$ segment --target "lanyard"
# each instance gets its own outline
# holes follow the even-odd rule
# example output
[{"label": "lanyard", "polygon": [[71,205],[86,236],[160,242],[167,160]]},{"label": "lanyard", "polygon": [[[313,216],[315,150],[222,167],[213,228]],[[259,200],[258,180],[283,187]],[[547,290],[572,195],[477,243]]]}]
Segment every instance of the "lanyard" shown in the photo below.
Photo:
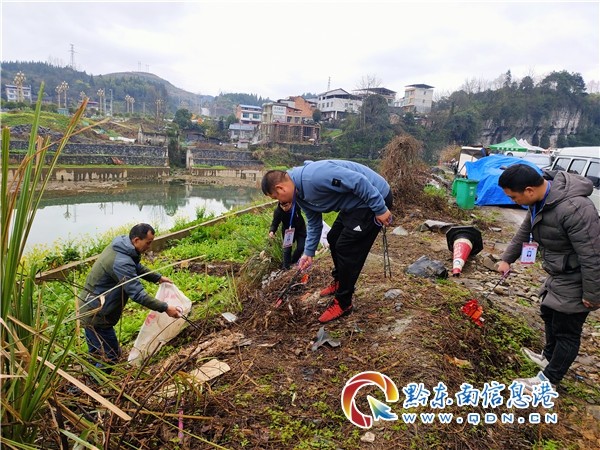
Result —
[{"label": "lanyard", "polygon": [[533,237],[532,232],[534,221],[537,214],[542,209],[544,205],[550,190],[551,185],[551,181],[548,181],[548,183],[545,194],[543,198],[539,204],[539,209],[536,208],[537,202],[533,205],[532,204],[531,213],[531,219],[530,238],[529,242],[533,242]]},{"label": "lanyard", "polygon": [[294,194],[292,204],[291,215],[290,220],[289,229],[291,229],[293,224],[295,211],[295,206],[296,202],[295,199],[296,195],[294,191]]}]

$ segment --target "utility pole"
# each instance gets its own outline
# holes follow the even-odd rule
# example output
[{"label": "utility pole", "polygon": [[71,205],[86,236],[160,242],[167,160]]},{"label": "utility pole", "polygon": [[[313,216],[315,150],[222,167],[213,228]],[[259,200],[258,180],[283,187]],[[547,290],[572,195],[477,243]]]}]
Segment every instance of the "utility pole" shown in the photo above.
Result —
[{"label": "utility pole", "polygon": [[71,53],[70,60],[70,66],[74,71],[75,69],[74,55],[75,53],[74,48],[74,44],[70,44],[71,49],[70,50],[70,55]]},{"label": "utility pole", "polygon": [[96,92],[99,97],[99,112],[101,116],[106,114],[105,96],[105,92],[104,89],[100,89]]}]

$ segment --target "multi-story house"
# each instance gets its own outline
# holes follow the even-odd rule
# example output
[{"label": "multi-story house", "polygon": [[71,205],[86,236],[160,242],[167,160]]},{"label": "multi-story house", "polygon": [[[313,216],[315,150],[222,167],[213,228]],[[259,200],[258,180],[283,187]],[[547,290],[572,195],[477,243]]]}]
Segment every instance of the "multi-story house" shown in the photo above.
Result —
[{"label": "multi-story house", "polygon": [[230,140],[236,142],[238,148],[247,148],[248,144],[251,140],[254,134],[256,129],[256,125],[248,124],[234,123],[229,125],[229,134]]},{"label": "multi-story house", "polygon": [[312,120],[313,114],[317,108],[317,104],[316,100],[310,99],[305,99],[300,96],[291,96],[286,99],[282,99],[278,100],[278,104],[279,103],[285,104],[300,111],[300,115],[303,119]]},{"label": "multi-story house", "polygon": [[385,98],[386,102],[387,102],[388,106],[394,106],[396,99],[396,92],[386,88],[376,87],[372,88],[367,88],[354,91],[356,95],[364,99],[366,97],[370,95],[379,95]]},{"label": "multi-story house", "polygon": [[[312,121],[312,113],[308,116],[309,111],[301,101],[288,99],[276,102],[264,103],[262,110],[262,118],[259,131],[258,141],[266,143],[292,143],[317,144],[320,138],[320,125]],[[296,105],[296,102],[303,107],[297,108],[291,105]]]},{"label": "multi-story house", "polygon": [[[19,101],[19,97],[18,86],[14,85],[6,84],[5,86],[5,90],[7,101],[14,102]],[[24,101],[31,103],[32,101],[32,97],[31,86],[21,86],[23,102]]]},{"label": "multi-story house", "polygon": [[238,121],[238,123],[248,125],[259,125],[261,121],[262,109],[260,106],[238,104],[236,107],[235,116]]},{"label": "multi-story house", "polygon": [[405,111],[415,112],[425,114],[431,111],[433,96],[433,91],[434,87],[424,84],[413,84],[405,87],[405,92],[404,97],[395,105],[400,107]]},{"label": "multi-story house", "polygon": [[318,95],[317,106],[322,114],[322,120],[333,120],[345,118],[348,114],[357,114],[360,110],[362,103],[361,97],[349,93],[343,89],[339,88],[325,92]]}]

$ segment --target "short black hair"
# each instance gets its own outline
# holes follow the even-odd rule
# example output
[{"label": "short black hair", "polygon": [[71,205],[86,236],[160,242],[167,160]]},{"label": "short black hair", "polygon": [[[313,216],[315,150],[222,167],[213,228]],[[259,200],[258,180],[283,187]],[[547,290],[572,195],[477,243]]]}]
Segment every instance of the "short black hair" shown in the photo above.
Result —
[{"label": "short black hair", "polygon": [[514,164],[506,169],[499,177],[498,184],[502,189],[509,189],[515,192],[521,193],[524,192],[527,187],[537,187],[543,185],[544,179],[537,170],[530,166],[525,164]]},{"label": "short black hair", "polygon": [[154,236],[155,231],[151,225],[144,223],[139,223],[131,228],[129,235],[129,239],[133,241],[133,239],[137,237],[137,238],[144,239],[147,237],[148,232],[151,232]]},{"label": "short black hair", "polygon": [[272,194],[274,189],[275,185],[280,183],[284,181],[287,175],[287,172],[280,170],[268,170],[263,177],[261,183],[261,188],[264,195],[268,195]]}]

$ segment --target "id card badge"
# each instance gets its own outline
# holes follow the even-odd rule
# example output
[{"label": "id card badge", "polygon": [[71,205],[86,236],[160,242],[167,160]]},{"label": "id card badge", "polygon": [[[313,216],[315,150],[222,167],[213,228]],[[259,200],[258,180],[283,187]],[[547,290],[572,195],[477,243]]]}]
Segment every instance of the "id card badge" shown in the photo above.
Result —
[{"label": "id card badge", "polygon": [[523,243],[522,248],[521,258],[520,260],[521,264],[533,264],[535,263],[538,246],[537,242],[530,242],[526,243]]},{"label": "id card badge", "polygon": [[292,247],[294,238],[294,234],[295,230],[294,228],[289,228],[285,230],[285,232],[283,242],[283,248],[285,248]]}]

